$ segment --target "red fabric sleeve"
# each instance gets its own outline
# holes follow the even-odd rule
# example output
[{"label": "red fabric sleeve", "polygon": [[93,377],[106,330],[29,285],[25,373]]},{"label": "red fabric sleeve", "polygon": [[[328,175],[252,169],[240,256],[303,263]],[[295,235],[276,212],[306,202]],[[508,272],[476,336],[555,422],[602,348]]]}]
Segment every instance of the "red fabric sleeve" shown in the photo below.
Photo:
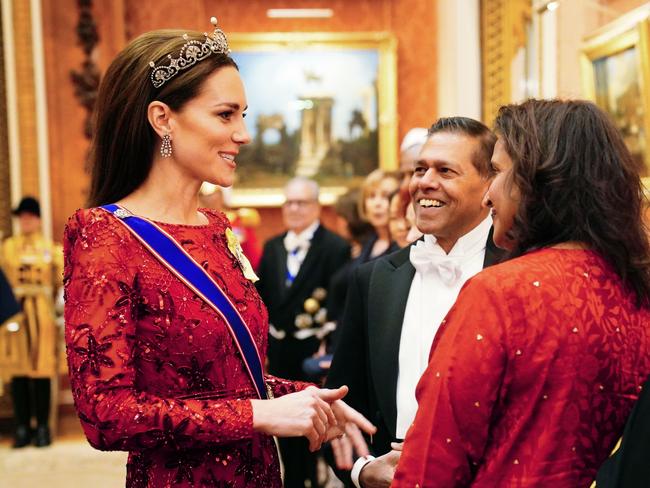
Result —
[{"label": "red fabric sleeve", "polygon": [[467,283],[444,321],[434,341],[428,367],[419,382],[416,392],[418,412],[407,435],[392,487],[460,487],[469,485],[486,447],[493,412],[502,394],[502,380],[506,364],[506,352],[504,331],[507,326],[508,315],[486,285],[479,279],[474,278]]},{"label": "red fabric sleeve", "polygon": [[301,391],[310,386],[317,386],[311,383],[296,381],[292,381],[280,378],[270,375],[265,375],[265,379],[267,384],[272,390],[274,397],[278,397],[295,392]]}]

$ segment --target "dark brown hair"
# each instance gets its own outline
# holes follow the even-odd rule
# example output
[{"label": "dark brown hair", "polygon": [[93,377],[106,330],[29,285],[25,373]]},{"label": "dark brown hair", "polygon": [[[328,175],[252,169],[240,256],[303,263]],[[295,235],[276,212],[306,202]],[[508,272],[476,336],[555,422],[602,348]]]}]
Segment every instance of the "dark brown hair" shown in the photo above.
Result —
[{"label": "dark brown hair", "polygon": [[469,137],[478,139],[479,144],[479,148],[474,154],[472,162],[475,167],[481,176],[485,178],[490,177],[490,163],[496,139],[495,135],[489,128],[479,121],[466,117],[457,116],[440,118],[429,128],[428,137],[440,132],[455,133],[462,134]]},{"label": "dark brown hair", "polygon": [[366,221],[362,219],[359,213],[359,202],[361,193],[360,188],[352,188],[338,198],[334,206],[334,211],[346,221],[348,230],[352,241],[355,242],[363,243],[373,231],[373,227]]},{"label": "dark brown hair", "polygon": [[647,202],[639,175],[639,167],[630,154],[619,132],[608,116],[594,104],[586,101],[530,100],[520,104],[501,107],[495,122],[495,130],[513,162],[511,182],[519,191],[521,200],[510,234],[515,243],[511,256],[517,256],[534,249],[570,241],[580,242],[599,252],[612,266],[627,286],[636,293],[638,305],[648,306],[650,302],[650,250],[642,213]]},{"label": "dark brown hair", "polygon": [[90,150],[91,184],[88,206],[97,206],[118,201],[138,188],[149,175],[158,138],[147,118],[148,105],[155,100],[166,103],[172,110],[179,111],[186,102],[198,95],[205,79],[215,71],[225,66],[237,67],[234,61],[225,54],[214,54],[178,74],[159,88],[153,86],[150,76],[151,70],[150,61],[154,61],[157,65],[169,63],[166,55],[178,56],[182,46],[187,42],[182,35],[187,34],[189,39],[205,40],[204,34],[198,32],[178,30],[159,30],[146,33],[133,40],[116,58],[109,67],[100,85],[95,114],[95,128]]}]

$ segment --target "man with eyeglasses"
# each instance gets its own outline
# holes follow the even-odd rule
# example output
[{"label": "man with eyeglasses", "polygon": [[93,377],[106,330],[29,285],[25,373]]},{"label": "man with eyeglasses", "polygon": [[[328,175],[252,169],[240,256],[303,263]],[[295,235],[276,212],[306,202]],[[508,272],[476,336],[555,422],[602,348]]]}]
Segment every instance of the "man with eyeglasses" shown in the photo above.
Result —
[{"label": "man with eyeglasses", "polygon": [[[325,312],[322,308],[326,298],[322,293],[328,289],[331,277],[350,257],[350,247],[344,239],[324,228],[320,223],[319,185],[314,181],[300,176],[289,181],[285,187],[285,201],[282,207],[282,215],[287,232],[270,239],[264,246],[259,268],[258,290],[268,310],[270,334],[268,349],[268,373],[284,378],[296,380],[307,380],[301,366],[303,361],[318,351]],[[304,438],[279,438],[280,448],[285,469],[285,487],[303,487],[306,479],[311,480],[313,486],[317,486],[315,457],[308,451],[308,444]]]}]

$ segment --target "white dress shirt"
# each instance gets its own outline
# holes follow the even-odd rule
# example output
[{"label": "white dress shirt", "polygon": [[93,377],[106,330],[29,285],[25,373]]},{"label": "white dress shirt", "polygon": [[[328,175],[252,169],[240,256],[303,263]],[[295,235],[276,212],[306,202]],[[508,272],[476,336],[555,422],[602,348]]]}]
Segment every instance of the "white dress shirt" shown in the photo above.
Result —
[{"label": "white dress shirt", "polygon": [[397,413],[396,434],[397,438],[403,439],[415,417],[417,410],[415,391],[418,382],[427,366],[432,341],[442,321],[454,303],[461,288],[468,279],[483,269],[486,245],[493,219],[488,216],[483,222],[459,239],[448,254],[438,245],[434,236],[427,235],[411,247],[411,260],[416,269],[407,300],[401,333],[399,353],[399,369],[396,396]]},{"label": "white dress shirt", "polygon": [[309,250],[314,233],[318,228],[321,223],[317,220],[301,232],[297,234],[293,231],[289,230],[283,240],[284,246],[287,252],[287,275],[286,279],[288,287],[291,284],[297,275],[302,264]]}]

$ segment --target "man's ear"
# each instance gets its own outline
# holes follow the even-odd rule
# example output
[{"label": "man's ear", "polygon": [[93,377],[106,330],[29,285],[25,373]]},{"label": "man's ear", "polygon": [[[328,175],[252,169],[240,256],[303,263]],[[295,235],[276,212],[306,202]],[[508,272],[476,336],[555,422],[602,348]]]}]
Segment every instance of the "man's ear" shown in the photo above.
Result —
[{"label": "man's ear", "polygon": [[161,138],[165,135],[171,133],[171,129],[170,122],[172,114],[171,108],[166,104],[156,100],[155,100],[149,104],[147,113],[149,122],[154,130]]}]

